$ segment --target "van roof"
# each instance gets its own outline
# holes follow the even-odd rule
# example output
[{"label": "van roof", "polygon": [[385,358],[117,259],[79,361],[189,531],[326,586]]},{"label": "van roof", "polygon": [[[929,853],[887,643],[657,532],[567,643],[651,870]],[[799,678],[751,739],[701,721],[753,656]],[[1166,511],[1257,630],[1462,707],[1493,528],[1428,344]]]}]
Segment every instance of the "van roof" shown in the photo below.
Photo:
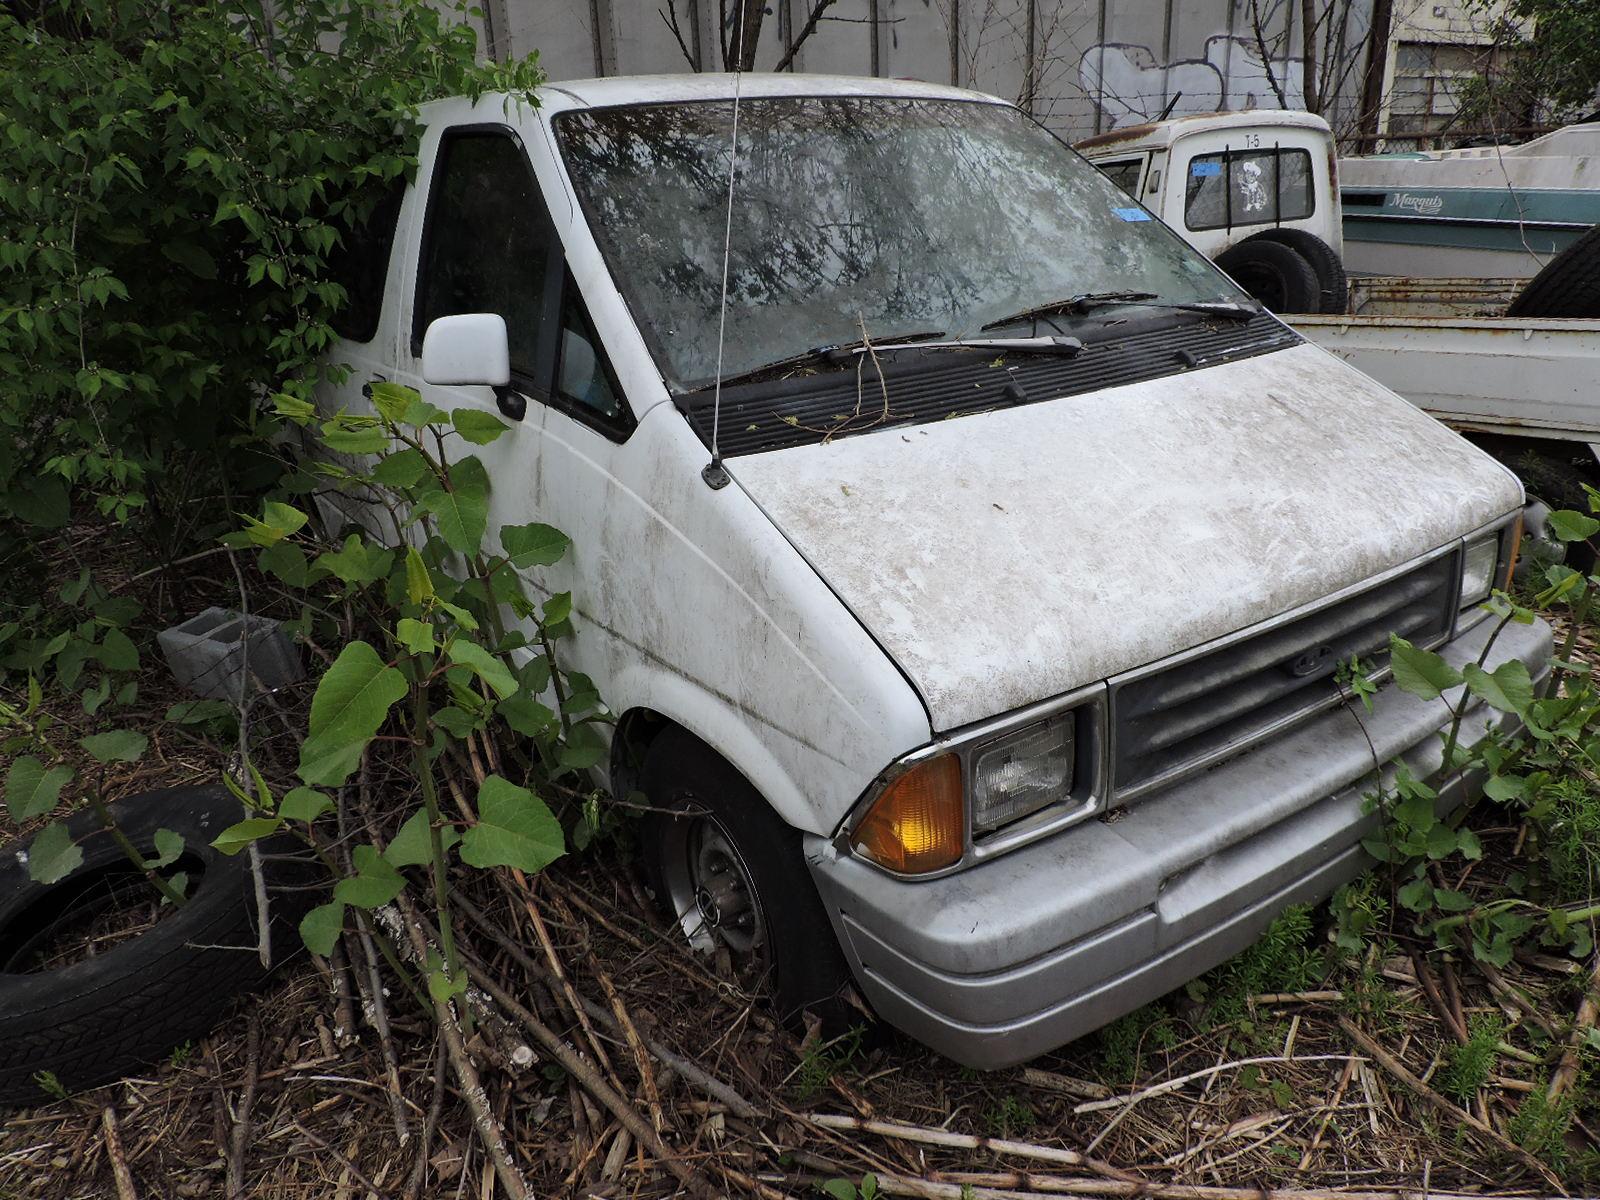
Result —
[{"label": "van roof", "polygon": [[[605,107],[628,104],[731,99],[735,93],[734,73],[684,73],[569,80],[550,83],[538,89],[541,98],[550,108]],[[738,75],[738,93],[745,98],[793,96],[869,96],[977,101],[1008,103],[996,97],[959,88],[913,80],[754,71]]]},{"label": "van roof", "polygon": [[1160,121],[1114,129],[1076,142],[1074,147],[1084,153],[1104,151],[1113,148],[1119,151],[1141,151],[1166,148],[1181,136],[1209,130],[1260,127],[1282,127],[1315,129],[1331,136],[1330,128],[1322,117],[1298,110],[1255,109],[1241,112],[1218,112],[1191,114]]}]

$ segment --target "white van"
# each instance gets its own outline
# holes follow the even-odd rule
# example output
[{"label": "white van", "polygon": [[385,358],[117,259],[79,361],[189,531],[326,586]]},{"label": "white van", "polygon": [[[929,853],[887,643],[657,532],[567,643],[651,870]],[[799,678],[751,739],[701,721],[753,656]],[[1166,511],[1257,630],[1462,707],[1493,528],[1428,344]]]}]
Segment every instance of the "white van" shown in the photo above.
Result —
[{"label": "white van", "polygon": [[[1356,654],[1380,668],[1391,630],[1461,663],[1479,658],[1490,632],[1477,605],[1510,569],[1523,493],[1512,475],[1449,430],[1292,332],[1047,131],[996,98],[918,83],[786,75],[682,76],[553,84],[534,109],[496,95],[429,106],[419,175],[367,247],[336,358],[355,369],[322,403],[361,409],[363,384],[378,377],[413,386],[440,408],[479,407],[507,418],[512,432],[476,450],[493,480],[491,527],[540,519],[573,536],[569,560],[529,574],[533,590],[575,595],[571,666],[592,676],[618,720],[605,784],[621,797],[638,787],[661,809],[644,832],[649,874],[689,940],[769,969],[782,1010],[824,1002],[853,980],[878,1015],[966,1065],[1000,1068],[1075,1038],[1238,952],[1287,904],[1319,899],[1364,867],[1362,793],[1397,759],[1423,778],[1437,773],[1445,710],[1384,687],[1370,711],[1342,703],[1335,669]],[[1549,629],[1511,624],[1488,655],[1547,670]],[[738,87],[738,151],[730,220],[728,174]],[[1468,737],[1501,718],[1475,708]]]}]

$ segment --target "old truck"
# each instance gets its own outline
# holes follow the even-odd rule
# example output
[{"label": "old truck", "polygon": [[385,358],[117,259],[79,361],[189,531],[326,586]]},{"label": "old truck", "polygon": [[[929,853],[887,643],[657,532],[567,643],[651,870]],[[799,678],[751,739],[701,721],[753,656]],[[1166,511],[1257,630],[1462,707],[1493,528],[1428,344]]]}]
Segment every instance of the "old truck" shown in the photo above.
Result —
[{"label": "old truck", "polygon": [[1600,485],[1600,230],[1575,239],[1534,278],[1453,278],[1346,275],[1339,258],[1346,224],[1334,139],[1323,119],[1300,111],[1258,111],[1195,115],[1113,131],[1078,143],[1077,148],[1116,183],[1310,339],[1463,433],[1520,473],[1531,492],[1558,506],[1587,507],[1581,484]]}]

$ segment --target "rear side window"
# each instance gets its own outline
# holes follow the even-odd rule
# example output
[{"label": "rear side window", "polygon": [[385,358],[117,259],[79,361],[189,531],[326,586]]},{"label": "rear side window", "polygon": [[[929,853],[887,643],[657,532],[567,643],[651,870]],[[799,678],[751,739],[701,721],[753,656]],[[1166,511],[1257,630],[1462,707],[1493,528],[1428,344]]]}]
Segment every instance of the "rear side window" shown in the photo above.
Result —
[{"label": "rear side window", "polygon": [[406,185],[404,177],[397,177],[386,188],[363,222],[353,228],[341,230],[341,241],[329,255],[329,276],[346,290],[347,300],[332,318],[331,324],[338,336],[360,343],[370,342],[376,334],[383,306],[384,291],[398,216]]},{"label": "rear side window", "polygon": [[413,347],[418,348],[427,325],[437,317],[480,312],[498,313],[506,320],[512,370],[524,376],[535,377],[546,273],[551,248],[547,225],[540,219],[544,204],[521,146],[501,132],[452,135],[443,147],[430,196],[413,333]]},{"label": "rear side window", "polygon": [[1265,224],[1310,217],[1314,211],[1311,160],[1308,150],[1262,148],[1197,155],[1190,161],[1186,186],[1185,223],[1191,231]]},{"label": "rear side window", "polygon": [[1143,159],[1135,158],[1131,159],[1095,163],[1096,167],[1112,182],[1131,197],[1137,198],[1137,190],[1139,183]]}]

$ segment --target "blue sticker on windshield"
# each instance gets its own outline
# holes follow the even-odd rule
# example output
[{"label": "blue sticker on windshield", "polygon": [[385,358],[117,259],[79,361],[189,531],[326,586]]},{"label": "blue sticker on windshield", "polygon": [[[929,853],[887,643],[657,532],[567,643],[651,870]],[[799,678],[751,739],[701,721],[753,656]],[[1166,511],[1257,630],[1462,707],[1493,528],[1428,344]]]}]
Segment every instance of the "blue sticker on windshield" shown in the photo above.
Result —
[{"label": "blue sticker on windshield", "polygon": [[1141,208],[1131,207],[1119,207],[1112,210],[1120,219],[1126,222],[1141,222],[1151,220],[1150,214]]},{"label": "blue sticker on windshield", "polygon": [[1194,161],[1191,165],[1190,175],[1194,177],[1214,177],[1222,174],[1222,164],[1218,162],[1210,162]]}]

